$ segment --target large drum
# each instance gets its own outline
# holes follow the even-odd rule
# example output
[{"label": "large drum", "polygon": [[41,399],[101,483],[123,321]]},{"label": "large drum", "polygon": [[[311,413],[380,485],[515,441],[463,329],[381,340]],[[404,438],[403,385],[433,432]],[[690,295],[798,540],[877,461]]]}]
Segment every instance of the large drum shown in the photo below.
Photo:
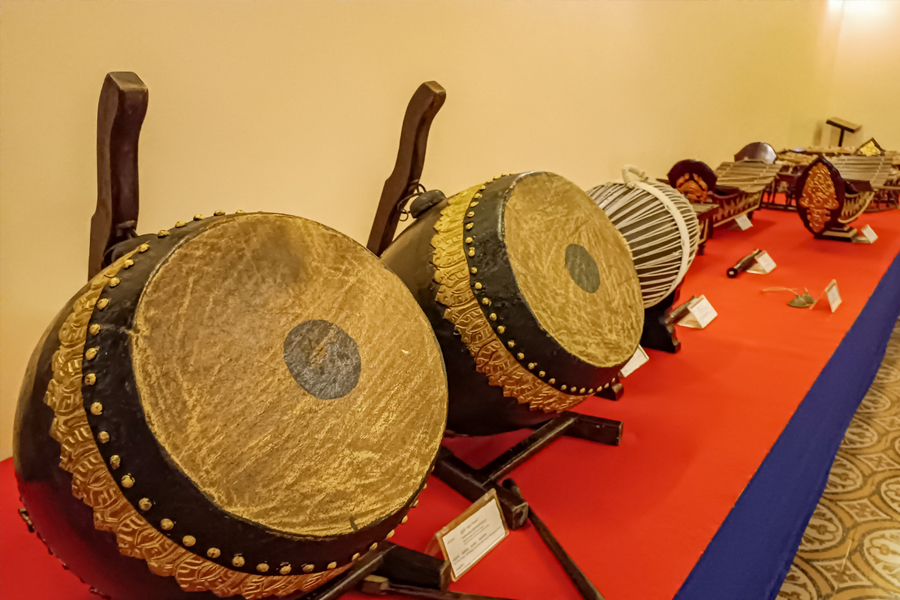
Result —
[{"label": "large drum", "polygon": [[29,364],[16,416],[15,462],[22,499],[35,528],[53,554],[100,594],[122,600],[297,597],[343,572],[356,559],[392,535],[423,489],[445,429],[447,388],[440,350],[427,320],[404,284],[359,244],[332,230],[302,218],[264,213],[216,215],[117,246],[115,262],[95,277],[64,307],[39,344]]},{"label": "large drum", "polygon": [[443,351],[450,387],[449,431],[460,434],[484,435],[532,426],[548,420],[607,386],[635,351],[642,333],[643,313],[639,284],[627,245],[608,218],[581,189],[560,176],[542,171],[501,176],[443,201],[422,213],[414,206],[417,218],[383,254],[382,259],[409,285],[432,324]]},{"label": "large drum", "polygon": [[604,211],[628,242],[639,279],[645,309],[654,306],[672,293],[681,282],[696,255],[699,239],[700,227],[695,212],[686,198],[671,186],[650,180],[644,172],[630,166],[623,169],[623,183],[609,183],[590,189],[588,193]]}]

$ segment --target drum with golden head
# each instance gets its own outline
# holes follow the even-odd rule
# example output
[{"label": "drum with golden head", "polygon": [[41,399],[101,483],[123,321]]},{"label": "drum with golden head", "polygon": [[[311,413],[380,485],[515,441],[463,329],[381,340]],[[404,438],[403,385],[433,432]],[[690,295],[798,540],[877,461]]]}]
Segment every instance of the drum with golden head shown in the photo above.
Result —
[{"label": "drum with golden head", "polygon": [[635,351],[642,332],[643,312],[640,286],[627,244],[606,215],[589,196],[571,182],[553,173],[531,172],[499,177],[464,191],[420,213],[414,205],[418,217],[383,254],[382,258],[410,287],[434,327],[444,355],[450,387],[449,430],[457,434],[484,435],[537,425],[576,405],[608,385]]},{"label": "drum with golden head", "polygon": [[138,238],[116,247],[116,260],[93,279],[62,309],[33,354],[19,401],[15,433],[16,472],[23,501],[36,530],[53,554],[100,594],[122,600],[298,597],[343,572],[358,558],[394,534],[425,484],[446,426],[447,387],[440,350],[429,323],[404,284],[373,255],[347,237],[312,221],[286,215],[255,213],[199,218],[157,235]]}]

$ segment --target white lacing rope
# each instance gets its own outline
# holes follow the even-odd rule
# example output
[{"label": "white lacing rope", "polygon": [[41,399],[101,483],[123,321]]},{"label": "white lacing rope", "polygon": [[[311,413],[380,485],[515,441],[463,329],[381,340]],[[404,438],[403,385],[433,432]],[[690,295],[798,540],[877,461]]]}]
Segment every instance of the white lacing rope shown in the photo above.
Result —
[{"label": "white lacing rope", "polygon": [[[648,181],[646,174],[635,167],[627,166],[623,170],[623,178],[627,184],[609,184],[593,188],[588,193],[609,216],[621,233],[625,236],[633,256],[638,258],[635,265],[641,284],[645,307],[653,306],[662,300],[681,282],[693,259],[699,236],[699,225],[693,221],[689,226],[679,207],[680,195],[674,198],[667,195],[664,187]],[[670,226],[669,214],[678,229],[678,236],[659,239],[660,225]],[[655,202],[648,202],[647,193],[661,203],[665,210],[659,211]],[[680,260],[675,261],[674,257],[680,249]],[[685,199],[684,204],[691,210]]]}]

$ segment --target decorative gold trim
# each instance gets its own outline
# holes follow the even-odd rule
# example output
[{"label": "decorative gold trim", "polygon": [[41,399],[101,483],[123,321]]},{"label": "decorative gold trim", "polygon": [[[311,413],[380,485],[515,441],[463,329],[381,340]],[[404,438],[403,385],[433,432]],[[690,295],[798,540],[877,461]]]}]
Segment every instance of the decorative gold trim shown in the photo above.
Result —
[{"label": "decorative gold trim", "polygon": [[[518,363],[504,347],[481,310],[471,288],[463,241],[463,219],[470,202],[482,186],[475,186],[450,198],[434,228],[436,232],[431,241],[433,249],[434,279],[439,286],[435,300],[445,306],[444,318],[451,322],[475,360],[477,370],[487,376],[491,385],[502,387],[504,396],[515,398],[518,402],[546,412],[557,412],[569,409],[586,399],[588,395],[573,395],[562,393],[541,380]],[[470,222],[465,228],[472,228]],[[473,275],[477,269],[471,268]],[[498,331],[505,331],[501,326]]]},{"label": "decorative gold trim", "polygon": [[801,196],[798,202],[799,206],[807,209],[807,220],[812,231],[820,232],[824,229],[827,222],[831,220],[831,211],[839,207],[834,184],[829,169],[822,163],[818,163],[811,168],[804,185]]},{"label": "decorative gold trim", "polygon": [[55,413],[49,434],[61,444],[60,467],[72,474],[72,494],[93,508],[95,529],[115,533],[121,554],[144,560],[155,575],[173,576],[182,589],[189,592],[209,591],[223,597],[238,595],[251,600],[312,590],[346,570],[352,563],[334,570],[295,576],[267,576],[247,574],[225,568],[180,547],[150,525],[135,509],[124,496],[106,467],[95,442],[84,410],[81,390],[82,378],[82,364],[87,327],[98,297],[109,280],[137,250],[121,258],[92,280],[88,291],[75,302],[71,313],[59,331],[60,346],[52,358],[53,378],[49,384],[44,401]]}]

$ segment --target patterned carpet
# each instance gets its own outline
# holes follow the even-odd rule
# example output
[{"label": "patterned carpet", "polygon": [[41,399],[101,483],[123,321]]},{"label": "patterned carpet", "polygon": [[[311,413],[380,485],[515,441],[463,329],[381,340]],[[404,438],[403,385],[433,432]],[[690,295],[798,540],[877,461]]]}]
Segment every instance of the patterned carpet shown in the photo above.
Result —
[{"label": "patterned carpet", "polygon": [[900,321],[894,329],[882,366],[849,427],[830,472],[828,484],[804,534],[800,547],[778,596],[778,600],[853,600],[900,599]]}]

